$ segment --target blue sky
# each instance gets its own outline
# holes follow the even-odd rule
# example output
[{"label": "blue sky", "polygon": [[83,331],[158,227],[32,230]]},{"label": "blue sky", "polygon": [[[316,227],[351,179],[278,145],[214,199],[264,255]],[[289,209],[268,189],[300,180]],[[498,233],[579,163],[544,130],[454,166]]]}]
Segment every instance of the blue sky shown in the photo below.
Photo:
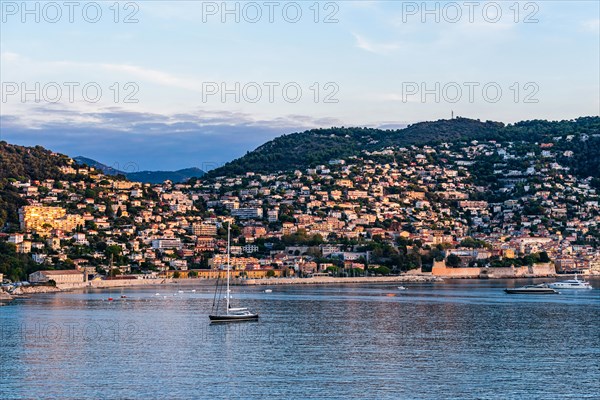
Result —
[{"label": "blue sky", "polygon": [[171,169],[195,166],[208,169],[239,156],[278,135],[314,127],[347,126],[399,126],[418,121],[449,118],[452,110],[456,115],[509,122],[540,118],[556,120],[600,113],[600,10],[598,1],[475,2],[405,2],[397,1],[287,2],[247,2],[155,1],[119,2],[117,15],[112,1],[80,2],[70,10],[61,3],[27,2],[28,14],[20,2],[2,1],[0,23],[1,139],[26,145],[39,144],[72,156],[83,155],[116,166],[134,163],[141,169]]}]

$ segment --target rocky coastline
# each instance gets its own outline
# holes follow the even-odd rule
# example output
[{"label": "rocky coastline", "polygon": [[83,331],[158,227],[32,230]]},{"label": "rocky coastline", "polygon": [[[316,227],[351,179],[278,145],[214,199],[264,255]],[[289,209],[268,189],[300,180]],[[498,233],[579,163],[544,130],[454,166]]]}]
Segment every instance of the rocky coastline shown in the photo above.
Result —
[{"label": "rocky coastline", "polygon": [[6,292],[0,290],[0,301],[9,301],[13,299],[13,296],[12,296]]}]

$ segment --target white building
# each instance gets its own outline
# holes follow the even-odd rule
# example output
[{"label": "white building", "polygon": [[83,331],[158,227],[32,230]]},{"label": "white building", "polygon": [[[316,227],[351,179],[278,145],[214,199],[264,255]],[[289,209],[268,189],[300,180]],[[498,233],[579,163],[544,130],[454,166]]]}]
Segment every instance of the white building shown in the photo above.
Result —
[{"label": "white building", "polygon": [[241,219],[255,219],[262,218],[263,216],[263,212],[262,208],[239,208],[231,211],[231,215],[235,217],[237,217]]},{"label": "white building", "polygon": [[24,240],[24,236],[25,235],[21,234],[16,233],[18,234],[13,234],[9,236],[8,241],[9,243],[18,244],[23,242]]},{"label": "white building", "polygon": [[278,209],[273,209],[275,210],[268,210],[267,214],[269,223],[270,222],[277,222],[278,220]]},{"label": "white building", "polygon": [[182,260],[178,259],[177,260],[173,260],[169,262],[169,265],[174,268],[177,269],[182,270],[184,271],[188,269],[187,261],[186,260]]},{"label": "white building", "polygon": [[152,248],[155,249],[161,250],[166,249],[179,249],[182,247],[181,240],[178,238],[159,238],[161,239],[156,239],[152,240]]},{"label": "white building", "polygon": [[246,253],[250,254],[255,253],[259,251],[259,247],[256,245],[250,244],[246,244],[248,245],[243,246],[243,252]]},{"label": "white building", "polygon": [[77,245],[88,245],[89,243],[86,238],[86,235],[82,233],[77,233],[73,235],[73,239]]}]

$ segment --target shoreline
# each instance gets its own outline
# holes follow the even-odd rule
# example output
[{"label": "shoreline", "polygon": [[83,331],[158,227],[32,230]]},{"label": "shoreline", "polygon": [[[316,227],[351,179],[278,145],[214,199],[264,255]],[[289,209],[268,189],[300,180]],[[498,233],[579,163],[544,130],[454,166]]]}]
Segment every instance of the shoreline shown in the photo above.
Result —
[{"label": "shoreline", "polygon": [[[322,277],[300,278],[274,278],[252,279],[232,279],[231,286],[280,286],[303,285],[352,284],[417,283],[428,283],[443,282],[453,280],[472,280],[481,281],[507,279],[533,279],[571,277],[577,274],[530,275],[511,277],[498,277],[492,276],[484,277],[476,275],[472,276],[439,276],[420,274],[409,274],[397,276],[362,277]],[[89,282],[79,285],[37,286],[22,286],[17,288],[12,292],[0,291],[0,301],[8,302],[17,298],[22,298],[37,294],[57,293],[95,289],[103,290],[115,288],[121,289],[126,288],[180,286],[209,286],[214,285],[216,279],[196,278],[186,278],[172,279],[133,280],[121,281],[105,281]],[[595,274],[584,276],[594,278],[600,276]]]},{"label": "shoreline", "polygon": [[233,283],[234,285],[247,286],[278,285],[314,285],[329,284],[352,283],[416,283],[441,282],[445,280],[440,277],[421,275],[403,275],[399,276],[365,277],[322,277],[300,278],[277,278],[255,279],[247,279]]},{"label": "shoreline", "polygon": [[15,298],[11,295],[3,291],[0,291],[0,301],[10,301],[14,299]]}]

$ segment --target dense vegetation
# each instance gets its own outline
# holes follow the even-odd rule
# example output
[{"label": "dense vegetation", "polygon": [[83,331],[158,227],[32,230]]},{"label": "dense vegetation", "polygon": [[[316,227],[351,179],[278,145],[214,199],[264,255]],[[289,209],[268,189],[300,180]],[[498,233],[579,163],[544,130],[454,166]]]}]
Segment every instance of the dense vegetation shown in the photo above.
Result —
[{"label": "dense vegetation", "polygon": [[533,143],[552,142],[554,137],[576,134],[587,134],[591,137],[585,142],[574,141],[561,144],[561,150],[573,150],[576,155],[569,159],[561,160],[577,174],[581,176],[591,176],[600,178],[600,137],[592,136],[600,133],[600,117],[583,117],[575,120],[553,122],[541,120],[525,121],[510,125],[489,121],[485,122],[463,118],[418,123],[399,130],[385,130],[366,128],[343,128],[317,129],[282,136],[270,141],[244,156],[208,173],[208,177],[239,174],[249,171],[260,173],[268,173],[301,169],[325,163],[331,160],[360,154],[364,150],[372,151],[384,149],[391,146],[432,145],[444,142],[479,140],[496,140],[500,142],[518,142]]},{"label": "dense vegetation", "polygon": [[32,147],[26,147],[10,145],[3,141],[0,141],[0,227],[3,227],[7,221],[15,223],[18,222],[18,208],[25,203],[20,197],[16,188],[9,183],[16,181],[28,180],[60,179],[63,177],[58,167],[67,165],[68,161],[68,157],[56,154],[49,151],[40,146]]},{"label": "dense vegetation", "polygon": [[17,253],[14,244],[4,241],[0,241],[0,273],[4,275],[4,277],[13,281],[21,281],[27,279],[28,274],[32,273],[40,269],[40,265],[34,262],[29,254],[21,254]]}]

